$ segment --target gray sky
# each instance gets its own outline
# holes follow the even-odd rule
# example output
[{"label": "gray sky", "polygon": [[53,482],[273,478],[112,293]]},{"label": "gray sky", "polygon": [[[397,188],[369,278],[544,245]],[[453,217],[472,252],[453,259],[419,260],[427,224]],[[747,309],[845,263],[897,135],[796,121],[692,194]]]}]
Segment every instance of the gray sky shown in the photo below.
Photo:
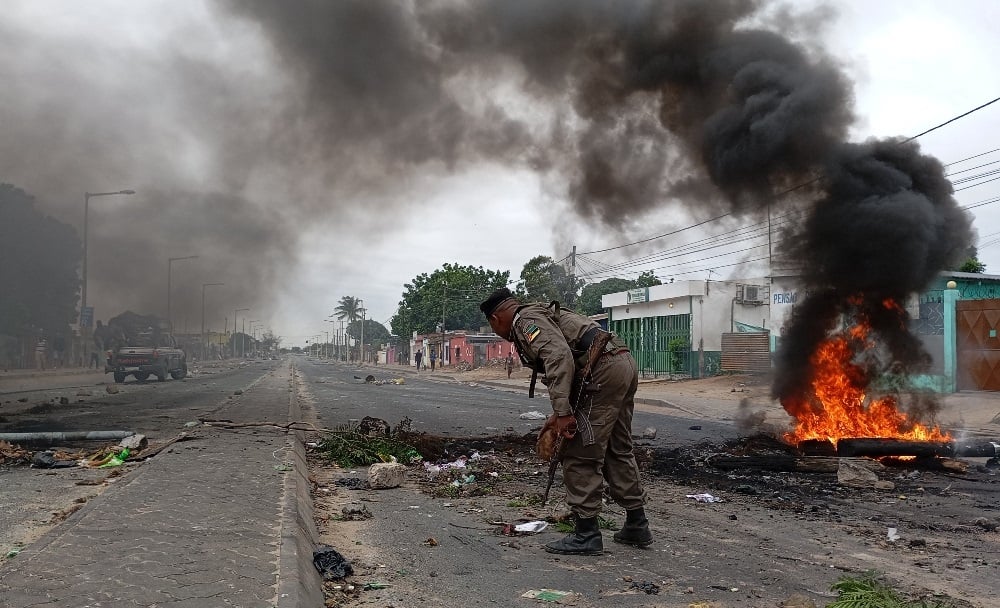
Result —
[{"label": "gray sky", "polygon": [[[174,265],[175,323],[195,332],[200,324],[201,283],[222,281],[227,285],[209,290],[208,325],[217,330],[236,308],[251,306],[250,319],[261,319],[292,345],[331,327],[323,321],[344,294],[363,298],[372,318],[388,323],[406,282],[447,262],[511,271],[512,279],[535,254],[564,258],[575,243],[581,252],[602,249],[671,231],[708,218],[664,200],[611,226],[573,213],[565,181],[552,172],[533,171],[530,149],[519,150],[516,131],[502,152],[483,151],[499,131],[489,130],[457,159],[420,160],[420,153],[356,135],[353,148],[316,135],[325,127],[350,134],[350,125],[296,119],[314,112],[315,99],[290,95],[302,75],[283,61],[259,25],[214,2],[104,0],[85,3],[27,0],[6,3],[0,22],[0,72],[7,84],[0,93],[0,178],[28,190],[56,217],[80,226],[84,191],[137,189],[136,196],[91,201],[90,299],[102,319],[129,307],[139,312],[162,312],[168,257],[197,254],[200,260]],[[850,139],[916,134],[1000,95],[1000,73],[989,63],[999,54],[1000,8],[995,2],[828,2],[838,14],[817,31],[801,25],[789,34],[830,55],[854,83],[856,121]],[[634,273],[651,267],[660,278],[699,278],[760,275],[763,267],[746,261],[766,255],[766,238],[627,268]],[[481,78],[484,88],[464,87],[458,102],[485,114],[494,106],[524,124],[542,125],[562,111],[557,104],[538,104],[502,71],[464,76],[468,82]],[[1000,103],[919,139],[923,150],[947,164],[1000,147]],[[745,217],[738,222],[717,222],[643,245],[582,257],[579,270],[601,280],[600,265],[632,260],[754,223]],[[1000,270],[1000,206],[997,202],[973,210],[988,273]],[[956,192],[958,203],[968,205],[1000,196],[1000,180]],[[1000,151],[948,168],[957,171],[1000,160]],[[1000,167],[1000,163],[954,175],[956,179]],[[432,104],[435,91],[412,92]],[[349,123],[356,107],[336,115]],[[399,125],[388,124],[385,133],[398,135]]]}]

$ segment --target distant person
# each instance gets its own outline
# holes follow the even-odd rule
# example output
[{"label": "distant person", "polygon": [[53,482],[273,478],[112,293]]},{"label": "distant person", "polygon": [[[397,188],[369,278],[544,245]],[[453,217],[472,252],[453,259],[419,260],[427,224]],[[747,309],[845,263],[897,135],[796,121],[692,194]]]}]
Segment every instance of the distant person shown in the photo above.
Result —
[{"label": "distant person", "polygon": [[511,353],[508,353],[505,364],[506,368],[507,374],[508,379],[510,379],[512,374],[513,368],[513,358]]},{"label": "distant person", "polygon": [[46,370],[46,360],[47,342],[44,337],[38,337],[35,348],[35,361],[36,369],[41,370]]},{"label": "distant person", "polygon": [[437,357],[437,351],[433,348],[430,353],[430,368],[432,372],[435,370],[435,365]]},{"label": "distant person", "polygon": [[418,350],[415,354],[414,358],[415,358],[416,367],[418,372],[420,371],[423,355],[422,350]]}]

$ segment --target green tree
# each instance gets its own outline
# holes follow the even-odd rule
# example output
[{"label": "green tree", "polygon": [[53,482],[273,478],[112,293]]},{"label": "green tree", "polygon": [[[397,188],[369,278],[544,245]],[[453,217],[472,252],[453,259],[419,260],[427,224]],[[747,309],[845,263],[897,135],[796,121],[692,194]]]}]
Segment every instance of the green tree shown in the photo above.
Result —
[{"label": "green tree", "polygon": [[431,333],[439,330],[443,320],[445,330],[476,330],[485,324],[485,319],[478,307],[480,302],[494,290],[504,286],[509,282],[509,271],[486,270],[481,267],[465,266],[447,263],[430,274],[422,273],[406,284],[398,310],[390,322],[392,333],[405,340],[415,331],[419,333]]},{"label": "green tree", "polygon": [[642,287],[649,287],[662,284],[660,280],[650,271],[645,271],[633,280],[618,278],[610,278],[599,282],[586,285],[582,289],[575,309],[582,314],[590,315],[599,314],[604,310],[601,304],[601,296],[612,293],[616,293]]},{"label": "green tree", "polygon": [[955,269],[961,272],[976,273],[984,273],[986,270],[986,265],[978,260],[978,249],[974,246],[970,246],[967,250],[966,259]]},{"label": "green tree", "polygon": [[82,250],[81,242],[74,228],[36,210],[34,198],[22,190],[9,184],[0,183],[0,284],[3,294],[0,298],[0,333],[14,336],[41,331],[51,340],[54,335],[69,333],[69,324],[75,323],[80,282],[78,272]]},{"label": "green tree", "polygon": [[569,275],[561,264],[555,262],[551,257],[539,255],[529,260],[522,269],[516,290],[519,298],[527,302],[546,302],[557,300],[567,306],[574,306],[577,294],[585,282]]},{"label": "green tree", "polygon": [[341,320],[345,320],[351,323],[361,318],[361,310],[362,304],[361,300],[352,296],[343,296],[340,300],[334,311],[335,316]]},{"label": "green tree", "polygon": [[984,273],[986,269],[986,265],[975,258],[968,258],[960,267],[958,271],[972,273]]}]

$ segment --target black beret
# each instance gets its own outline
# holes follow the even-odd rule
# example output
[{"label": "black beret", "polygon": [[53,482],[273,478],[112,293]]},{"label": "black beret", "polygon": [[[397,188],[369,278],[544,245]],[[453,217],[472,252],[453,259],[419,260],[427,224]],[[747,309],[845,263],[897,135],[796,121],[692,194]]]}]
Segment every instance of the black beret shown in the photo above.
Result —
[{"label": "black beret", "polygon": [[480,308],[484,315],[489,317],[498,306],[504,301],[514,297],[511,291],[508,288],[504,287],[496,290],[484,301],[481,303]]}]

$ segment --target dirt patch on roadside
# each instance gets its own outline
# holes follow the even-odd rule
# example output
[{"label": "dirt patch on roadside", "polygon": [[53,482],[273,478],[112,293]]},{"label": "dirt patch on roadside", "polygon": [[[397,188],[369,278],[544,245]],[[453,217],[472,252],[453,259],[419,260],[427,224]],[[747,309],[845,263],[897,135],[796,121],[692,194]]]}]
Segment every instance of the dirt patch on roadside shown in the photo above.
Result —
[{"label": "dirt patch on roadside", "polygon": [[[663,590],[664,595],[728,597],[723,606],[772,606],[806,588],[822,606],[829,586],[840,573],[859,574],[871,569],[880,571],[911,596],[950,600],[955,608],[983,608],[993,604],[996,571],[1000,568],[1000,476],[973,459],[967,472],[960,474],[903,467],[881,469],[879,475],[892,489],[841,485],[836,472],[793,472],[713,467],[712,455],[785,454],[790,448],[763,435],[727,442],[708,442],[679,450],[636,446],[649,499],[647,508],[658,543],[666,543],[671,552],[668,569],[659,554],[640,553],[632,566]],[[559,477],[548,505],[541,505],[547,467],[534,456],[531,437],[446,439],[423,435],[414,440],[433,464],[409,466],[405,485],[387,495],[366,490],[366,469],[345,470],[311,457],[318,525],[326,543],[344,546],[357,538],[374,538],[370,522],[350,521],[343,508],[350,503],[368,504],[376,516],[390,495],[396,503],[410,501],[428,512],[428,517],[447,518],[455,531],[476,530],[492,546],[517,553],[520,560],[552,560],[537,549],[538,539],[507,535],[512,524],[545,519],[554,531],[567,516]],[[358,564],[356,575],[328,593],[328,605],[405,603],[409,593],[425,597],[435,580],[419,578],[395,562],[399,547],[355,545],[344,548]],[[412,550],[422,544],[432,548],[441,539],[408,537],[405,529],[396,538]],[[611,503],[605,511],[607,530],[620,524],[623,512]],[[630,591],[620,579],[598,594],[606,599]],[[709,494],[722,502],[703,503],[690,496]],[[746,593],[745,599],[735,602],[730,587]],[[898,530],[899,539],[889,539],[887,529]],[[602,580],[601,568],[594,568],[592,574]]]}]

